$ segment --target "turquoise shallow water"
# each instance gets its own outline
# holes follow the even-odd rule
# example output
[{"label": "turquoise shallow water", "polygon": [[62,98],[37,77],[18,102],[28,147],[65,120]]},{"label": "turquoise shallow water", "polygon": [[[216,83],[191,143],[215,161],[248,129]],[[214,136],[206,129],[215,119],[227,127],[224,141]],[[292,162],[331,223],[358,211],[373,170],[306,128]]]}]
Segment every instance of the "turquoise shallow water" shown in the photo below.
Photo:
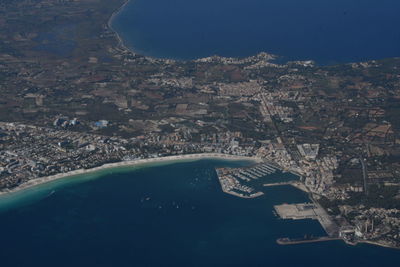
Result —
[{"label": "turquoise shallow water", "polygon": [[400,15],[400,1],[395,0],[239,0],[133,0],[112,20],[112,26],[120,35],[127,46],[144,55],[160,58],[193,59],[214,55],[240,57],[251,56],[261,52],[267,52],[281,56],[281,61],[290,60],[313,60],[322,65],[400,56]]},{"label": "turquoise shallow water", "polygon": [[243,199],[225,194],[221,190],[214,170],[215,166],[243,165],[243,162],[236,163],[210,160],[143,168],[128,172],[108,174],[101,178],[44,187],[31,195],[29,201],[22,201],[23,197],[19,196],[19,204],[0,213],[1,266],[230,266],[234,265],[251,266],[363,266],[391,266],[400,260],[399,251],[366,245],[351,247],[341,242],[332,242],[287,246],[276,245],[276,238],[285,236],[298,237],[308,234],[321,235],[324,231],[316,221],[287,221],[276,218],[272,211],[273,205],[285,202],[291,203],[307,201],[307,195],[291,187],[277,187],[266,189],[264,196],[256,199]]}]

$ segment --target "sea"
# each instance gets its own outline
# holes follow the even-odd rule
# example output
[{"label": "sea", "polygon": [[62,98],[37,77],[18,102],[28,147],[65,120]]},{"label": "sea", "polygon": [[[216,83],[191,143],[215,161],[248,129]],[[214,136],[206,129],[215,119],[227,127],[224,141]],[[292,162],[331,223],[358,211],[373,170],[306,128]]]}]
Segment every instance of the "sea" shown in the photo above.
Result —
[{"label": "sea", "polygon": [[[398,250],[366,245],[350,246],[341,241],[335,241],[284,246],[276,244],[276,239],[282,237],[302,237],[306,235],[320,236],[326,234],[318,222],[313,220],[281,220],[274,213],[273,205],[285,203],[297,203],[309,201],[307,194],[291,186],[265,187],[263,196],[253,199],[243,199],[222,192],[214,167],[234,167],[249,166],[249,161],[198,160],[190,162],[177,162],[124,169],[110,169],[100,173],[81,176],[56,181],[0,198],[0,263],[2,267],[15,266],[156,266],[346,266],[396,266],[400,259],[400,254]],[[278,175],[285,179],[298,178],[290,173],[279,172],[270,178],[275,181]]]},{"label": "sea", "polygon": [[[396,266],[400,260],[400,251],[364,244],[350,247],[341,241],[335,241],[286,246],[277,245],[276,239],[283,237],[321,236],[326,234],[319,223],[313,220],[282,220],[275,216],[273,206],[278,204],[308,202],[309,198],[305,193],[291,186],[264,187],[264,195],[254,199],[242,199],[222,192],[214,167],[242,167],[251,163],[241,161],[199,160],[194,162],[156,164],[132,168],[112,169],[56,181],[12,194],[0,197],[0,267],[51,266],[225,266]],[[215,55],[233,57],[245,57],[265,52],[278,55],[280,60],[313,60],[323,65],[400,56],[400,1],[396,0],[192,0],[132,0],[112,19],[111,24],[129,48],[146,56],[187,60]],[[271,181],[294,179],[289,173],[279,173],[280,177],[271,177]],[[66,43],[69,50],[74,44]]]},{"label": "sea", "polygon": [[140,54],[157,58],[166,58],[186,60],[216,55],[228,57],[242,57],[253,56],[260,52],[265,52],[279,56],[278,61],[282,63],[292,60],[313,60],[320,65],[331,65],[341,63],[354,62],[400,56],[400,1],[396,0],[202,0],[131,0],[111,21],[112,28],[119,34],[127,47]]}]

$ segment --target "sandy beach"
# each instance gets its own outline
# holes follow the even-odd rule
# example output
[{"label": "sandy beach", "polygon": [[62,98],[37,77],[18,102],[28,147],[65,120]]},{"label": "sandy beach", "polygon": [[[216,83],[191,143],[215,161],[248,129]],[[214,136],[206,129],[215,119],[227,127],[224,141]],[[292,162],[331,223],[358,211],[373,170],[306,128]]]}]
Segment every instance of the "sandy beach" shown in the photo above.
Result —
[{"label": "sandy beach", "polygon": [[116,16],[128,5],[130,1],[134,1],[132,0],[125,0],[124,4],[119,8],[115,11],[113,12],[107,24],[108,29],[110,29],[114,34],[118,41],[118,47],[119,47],[136,55],[141,55],[148,59],[156,59],[151,57],[142,55],[142,53],[133,47],[131,46],[126,45],[123,39],[120,35],[112,26],[113,21]]},{"label": "sandy beach", "polygon": [[89,169],[79,169],[72,171],[64,173],[60,173],[55,175],[37,178],[22,184],[15,188],[8,190],[4,190],[0,192],[0,196],[13,193],[36,186],[47,183],[57,180],[61,179],[65,179],[80,175],[98,172],[103,170],[124,167],[131,167],[154,163],[158,163],[162,162],[171,163],[182,161],[188,161],[206,159],[238,160],[242,160],[258,162],[262,162],[262,159],[253,157],[248,157],[232,155],[225,154],[211,153],[204,153],[200,154],[192,154],[171,156],[154,158],[141,159],[105,164],[101,166]]},{"label": "sandy beach", "polygon": [[130,1],[131,0],[125,0],[124,4],[119,8],[117,10],[113,12],[109,20],[108,21],[107,26],[115,35],[118,40],[119,44],[119,46],[123,48],[132,52],[132,53],[136,53],[128,48],[124,43],[123,40],[117,32],[117,31],[114,30],[112,26],[112,22],[115,17],[116,16],[121,12]]}]

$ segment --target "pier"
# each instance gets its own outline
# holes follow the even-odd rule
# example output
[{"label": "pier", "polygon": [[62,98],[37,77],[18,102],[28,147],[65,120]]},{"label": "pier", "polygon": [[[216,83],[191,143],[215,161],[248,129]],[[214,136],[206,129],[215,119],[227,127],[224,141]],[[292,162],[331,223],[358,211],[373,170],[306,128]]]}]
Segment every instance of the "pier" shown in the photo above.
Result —
[{"label": "pier", "polygon": [[264,187],[271,187],[278,186],[293,185],[297,182],[294,181],[287,181],[289,182],[285,182],[271,183],[263,184]]}]

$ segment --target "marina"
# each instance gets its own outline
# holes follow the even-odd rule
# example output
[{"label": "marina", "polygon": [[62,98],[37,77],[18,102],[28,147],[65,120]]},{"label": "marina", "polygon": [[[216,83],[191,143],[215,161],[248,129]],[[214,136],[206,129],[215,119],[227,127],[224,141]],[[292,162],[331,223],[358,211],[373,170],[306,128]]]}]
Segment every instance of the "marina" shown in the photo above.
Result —
[{"label": "marina", "polygon": [[260,187],[261,180],[268,179],[267,176],[276,173],[278,169],[267,163],[262,162],[251,167],[243,168],[217,168],[216,170],[218,177],[220,183],[223,191],[226,193],[245,198],[254,198],[263,195],[264,193],[256,189],[256,188]]}]

